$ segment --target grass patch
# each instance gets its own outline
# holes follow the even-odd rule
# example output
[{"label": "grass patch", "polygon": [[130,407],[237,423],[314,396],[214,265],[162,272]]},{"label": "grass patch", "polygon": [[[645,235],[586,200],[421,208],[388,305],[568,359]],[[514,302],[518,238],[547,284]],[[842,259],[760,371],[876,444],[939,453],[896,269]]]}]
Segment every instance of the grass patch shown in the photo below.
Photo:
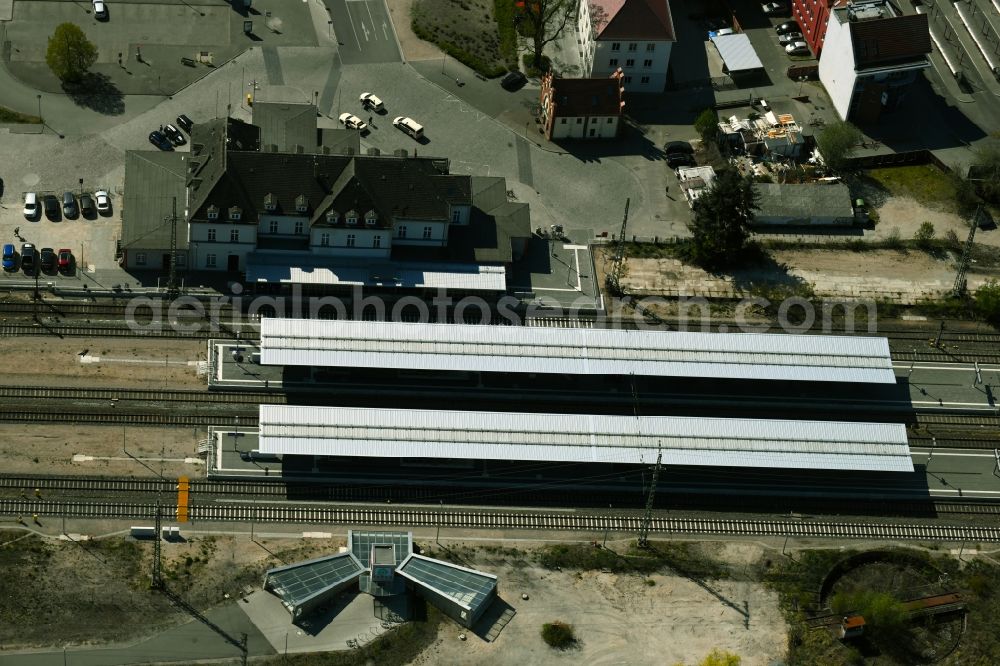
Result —
[{"label": "grass patch", "polygon": [[[417,0],[411,11],[411,27],[418,37],[436,45],[446,53],[484,76],[492,78],[504,74],[512,65],[516,67],[516,38],[511,46],[508,38],[499,27],[500,17],[494,14],[504,1],[511,6],[507,8],[512,13],[513,5],[507,0],[497,0],[495,4],[489,0]],[[512,16],[508,22],[513,32]]]},{"label": "grass patch", "polygon": [[954,210],[956,190],[951,176],[932,164],[871,169],[866,174],[893,195],[910,197],[922,204],[949,210]]},{"label": "grass patch", "polygon": [[5,107],[0,106],[0,123],[33,124],[41,124],[43,120],[39,117],[14,111]]}]

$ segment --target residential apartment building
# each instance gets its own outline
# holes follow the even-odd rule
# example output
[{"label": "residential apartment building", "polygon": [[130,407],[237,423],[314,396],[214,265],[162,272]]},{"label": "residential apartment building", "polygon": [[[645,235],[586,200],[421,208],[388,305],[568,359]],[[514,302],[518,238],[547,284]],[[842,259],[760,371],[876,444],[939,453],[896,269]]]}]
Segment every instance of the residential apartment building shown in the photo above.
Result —
[{"label": "residential apartment building", "polygon": [[841,118],[861,124],[876,122],[882,113],[897,110],[905,97],[906,91],[922,70],[930,66],[928,57],[931,48],[927,14],[902,15],[888,0],[867,0],[862,2],[848,2],[834,7],[825,36],[825,45],[819,63],[819,76]]},{"label": "residential apartment building", "polygon": [[667,0],[580,0],[577,21],[577,31],[585,77],[594,78],[608,78],[620,69],[623,73],[622,85],[631,92],[646,93],[658,93],[663,91],[666,85],[672,45],[675,40],[674,26]]},{"label": "residential apartment building", "polygon": [[844,0],[792,0],[792,17],[801,27],[804,38],[817,58],[821,56],[824,44],[828,21],[833,7]]},{"label": "residential apartment building", "polygon": [[607,78],[565,79],[556,77],[551,73],[542,76],[541,101],[541,117],[545,135],[547,139],[582,138],[613,138],[619,135],[624,105],[624,89],[621,83],[624,74],[619,70]]}]

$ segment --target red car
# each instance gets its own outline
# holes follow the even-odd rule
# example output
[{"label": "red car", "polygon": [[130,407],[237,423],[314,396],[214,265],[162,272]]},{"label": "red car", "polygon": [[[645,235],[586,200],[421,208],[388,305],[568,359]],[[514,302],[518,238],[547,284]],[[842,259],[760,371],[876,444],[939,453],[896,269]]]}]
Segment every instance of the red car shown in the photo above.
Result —
[{"label": "red car", "polygon": [[60,249],[58,253],[58,270],[62,273],[67,273],[71,270],[73,262],[72,254],[70,249]]}]

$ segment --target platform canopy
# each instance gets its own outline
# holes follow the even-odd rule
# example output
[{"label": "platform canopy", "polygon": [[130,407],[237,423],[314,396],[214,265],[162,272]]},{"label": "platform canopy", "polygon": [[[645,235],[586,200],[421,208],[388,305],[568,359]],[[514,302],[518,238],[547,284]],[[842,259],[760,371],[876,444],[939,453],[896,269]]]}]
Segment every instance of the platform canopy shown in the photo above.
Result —
[{"label": "platform canopy", "polygon": [[625,375],[831,382],[896,383],[887,339],[874,337],[740,333],[734,334],[614,329],[570,328],[268,318],[261,321],[261,363],[265,365],[370,368],[414,370],[601,375]]},{"label": "platform canopy", "polygon": [[259,448],[263,453],[371,458],[436,458],[489,460],[651,464],[661,450],[665,465],[854,470],[913,472],[905,426],[898,424],[648,416],[644,417],[400,409],[261,405],[259,415]]}]

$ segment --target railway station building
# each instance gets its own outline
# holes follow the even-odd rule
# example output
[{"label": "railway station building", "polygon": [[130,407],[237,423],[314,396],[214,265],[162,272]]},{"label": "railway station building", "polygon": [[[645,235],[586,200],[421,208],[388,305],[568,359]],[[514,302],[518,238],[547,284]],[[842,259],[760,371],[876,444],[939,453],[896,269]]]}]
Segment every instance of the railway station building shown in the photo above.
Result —
[{"label": "railway station building", "polygon": [[494,600],[497,589],[497,576],[466,568],[415,553],[412,532],[348,530],[348,547],[339,553],[271,569],[264,574],[264,589],[277,596],[296,622],[302,621],[315,612],[330,605],[334,597],[351,590],[357,590],[375,597],[378,613],[391,612],[401,619],[409,619],[408,594],[417,594],[465,627],[471,627]]},{"label": "railway station building", "polygon": [[356,287],[390,294],[431,295],[441,289],[495,299],[507,293],[507,269],[524,257],[532,234],[528,204],[511,201],[504,178],[451,173],[449,159],[398,152],[386,155],[373,148],[361,154],[354,131],[316,129],[316,108],[310,104],[261,104],[250,124],[234,118],[213,119],[192,128],[190,153],[130,151],[126,166],[126,198],[119,261],[127,270],[167,272],[174,251],[178,270],[217,272],[245,280],[251,293],[282,294],[296,290],[305,295],[350,295]]}]

